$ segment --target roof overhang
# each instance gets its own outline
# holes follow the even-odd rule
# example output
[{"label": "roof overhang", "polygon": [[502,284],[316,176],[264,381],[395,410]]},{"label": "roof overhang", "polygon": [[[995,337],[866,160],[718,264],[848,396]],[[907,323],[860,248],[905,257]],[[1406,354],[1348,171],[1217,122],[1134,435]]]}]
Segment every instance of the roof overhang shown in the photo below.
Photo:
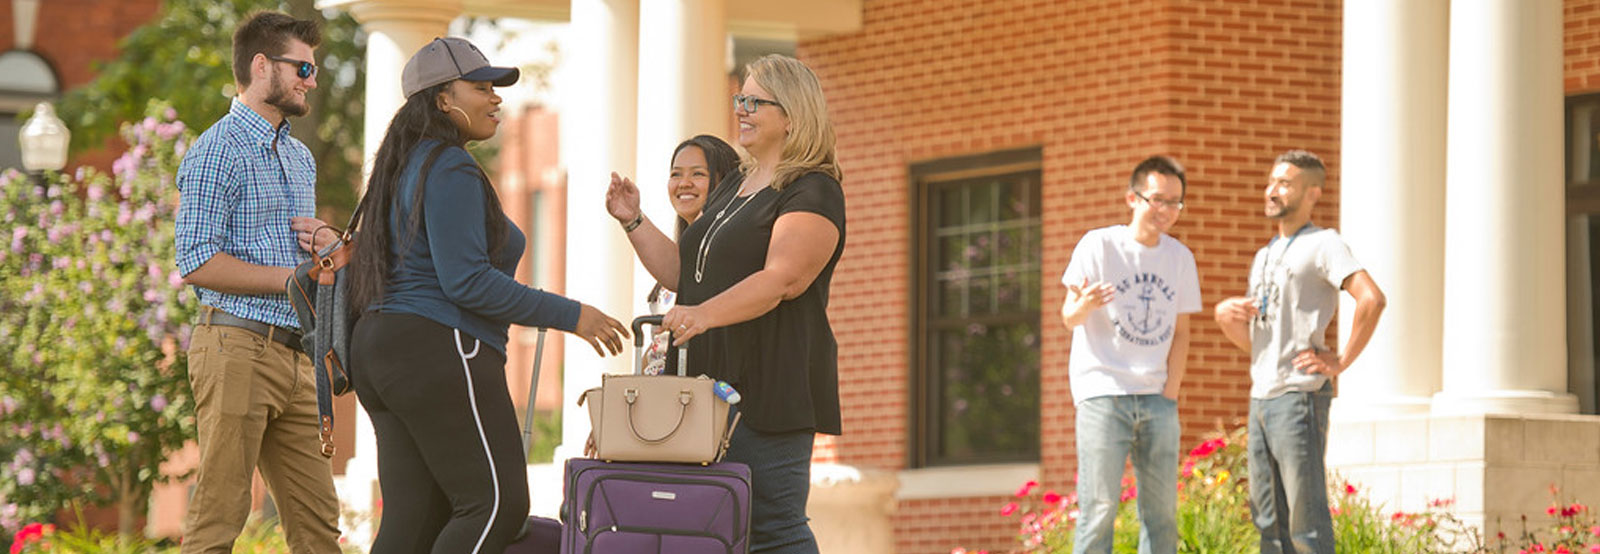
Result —
[{"label": "roof overhang", "polygon": [[[787,0],[727,0],[728,32],[736,36],[791,40],[858,31],[862,25],[862,0],[809,0],[802,2]],[[510,17],[540,21],[567,21],[570,17],[570,0],[455,0],[443,2],[427,2],[428,8],[422,8],[416,0],[317,0],[317,8],[351,9],[358,5],[391,7],[400,11],[414,5],[418,9],[437,9],[443,4],[458,3],[461,15],[489,17]]]}]

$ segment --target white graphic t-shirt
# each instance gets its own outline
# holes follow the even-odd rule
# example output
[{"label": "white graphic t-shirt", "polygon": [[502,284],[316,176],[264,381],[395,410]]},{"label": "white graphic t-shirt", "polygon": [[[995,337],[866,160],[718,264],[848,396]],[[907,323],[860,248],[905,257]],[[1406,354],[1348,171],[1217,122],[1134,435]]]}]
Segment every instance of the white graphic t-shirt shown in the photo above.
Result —
[{"label": "white graphic t-shirt", "polygon": [[1312,392],[1322,387],[1328,378],[1321,374],[1309,374],[1293,369],[1293,358],[1306,349],[1328,350],[1325,339],[1327,327],[1338,308],[1339,293],[1345,279],[1362,268],[1338,233],[1308,223],[1288,238],[1276,237],[1256,253],[1249,276],[1249,291],[1261,315],[1250,321],[1252,353],[1251,375],[1252,379],[1251,397],[1261,399],[1273,398],[1288,392]]},{"label": "white graphic t-shirt", "polygon": [[1091,285],[1102,280],[1116,287],[1113,302],[1093,312],[1073,333],[1069,362],[1071,389],[1075,402],[1108,395],[1160,394],[1166,384],[1167,358],[1175,332],[1177,316],[1201,311],[1201,297],[1193,252],[1177,240],[1163,233],[1156,247],[1147,247],[1135,241],[1133,231],[1124,224],[1089,231],[1079,242],[1062,277],[1063,285],[1081,285],[1086,278]]}]

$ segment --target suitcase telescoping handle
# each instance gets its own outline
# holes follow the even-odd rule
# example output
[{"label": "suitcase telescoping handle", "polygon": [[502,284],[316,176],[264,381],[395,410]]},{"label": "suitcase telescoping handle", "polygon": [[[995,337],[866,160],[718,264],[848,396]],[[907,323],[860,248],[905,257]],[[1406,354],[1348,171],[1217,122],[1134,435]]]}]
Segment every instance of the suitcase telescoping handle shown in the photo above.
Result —
[{"label": "suitcase telescoping handle", "polygon": [[546,329],[541,327],[538,331],[537,341],[528,393],[525,416],[522,433],[525,458],[531,454],[533,423],[535,409],[536,393],[539,383],[540,371],[546,335]]},{"label": "suitcase telescoping handle", "polygon": [[[636,317],[633,321],[632,328],[635,348],[636,352],[634,368],[634,374],[643,375],[646,351],[645,344],[648,335],[644,331],[644,326],[649,325],[660,330],[664,317],[663,313]],[[672,345],[672,332],[668,329],[668,355],[676,351],[678,359],[677,372],[679,376],[685,376],[687,369],[687,347]]]},{"label": "suitcase telescoping handle", "polygon": [[[553,551],[559,547],[560,522],[537,516],[528,516],[512,542],[514,547],[525,540],[540,552]],[[531,455],[533,424],[537,391],[547,328],[537,328],[538,335],[529,387],[522,434],[525,458]],[[550,537],[550,528],[555,528],[556,537]],[[532,538],[527,537],[537,529],[541,531]],[[520,547],[527,548],[527,544]]]}]

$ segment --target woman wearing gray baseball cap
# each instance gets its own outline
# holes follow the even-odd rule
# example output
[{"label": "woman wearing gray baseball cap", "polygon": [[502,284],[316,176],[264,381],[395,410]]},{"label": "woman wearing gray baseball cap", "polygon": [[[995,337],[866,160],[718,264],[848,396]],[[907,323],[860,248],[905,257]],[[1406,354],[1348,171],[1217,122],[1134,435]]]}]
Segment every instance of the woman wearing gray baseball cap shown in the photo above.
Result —
[{"label": "woman wearing gray baseball cap", "polygon": [[463,147],[469,141],[491,138],[498,128],[500,99],[493,87],[516,83],[518,69],[492,66],[478,48],[460,38],[438,38],[410,57],[401,76],[406,102],[394,116],[377,154],[366,193],[357,209],[358,247],[351,268],[350,303],[359,314],[352,342],[352,370],[356,393],[373,422],[378,448],[380,486],[386,506],[372,552],[503,552],[529,514],[525,456],[504,372],[508,324],[554,328],[581,336],[601,355],[620,352],[627,328],[591,306],[520,284],[513,277],[526,243],[523,233],[505,215],[487,175]]}]

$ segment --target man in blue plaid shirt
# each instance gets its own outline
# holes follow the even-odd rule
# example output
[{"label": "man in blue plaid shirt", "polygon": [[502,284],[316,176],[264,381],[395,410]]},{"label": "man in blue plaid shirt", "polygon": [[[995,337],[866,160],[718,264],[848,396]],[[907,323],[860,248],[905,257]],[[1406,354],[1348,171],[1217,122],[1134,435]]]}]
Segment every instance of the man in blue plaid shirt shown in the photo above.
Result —
[{"label": "man in blue plaid shirt", "polygon": [[313,50],[321,41],[317,23],[274,12],[260,12],[239,25],[233,39],[233,70],[240,92],[225,115],[194,143],[179,168],[180,207],[176,219],[176,264],[188,283],[194,285],[202,305],[189,345],[189,378],[195,396],[200,464],[184,527],[182,553],[229,552],[249,514],[253,474],[258,466],[276,504],[290,549],[297,553],[339,553],[338,506],[329,460],[321,454],[313,366],[300,347],[297,319],[285,293],[285,283],[296,265],[307,259],[319,221],[315,219],[315,163],[307,146],[290,136],[287,118],[307,114],[306,92],[317,86]]}]

